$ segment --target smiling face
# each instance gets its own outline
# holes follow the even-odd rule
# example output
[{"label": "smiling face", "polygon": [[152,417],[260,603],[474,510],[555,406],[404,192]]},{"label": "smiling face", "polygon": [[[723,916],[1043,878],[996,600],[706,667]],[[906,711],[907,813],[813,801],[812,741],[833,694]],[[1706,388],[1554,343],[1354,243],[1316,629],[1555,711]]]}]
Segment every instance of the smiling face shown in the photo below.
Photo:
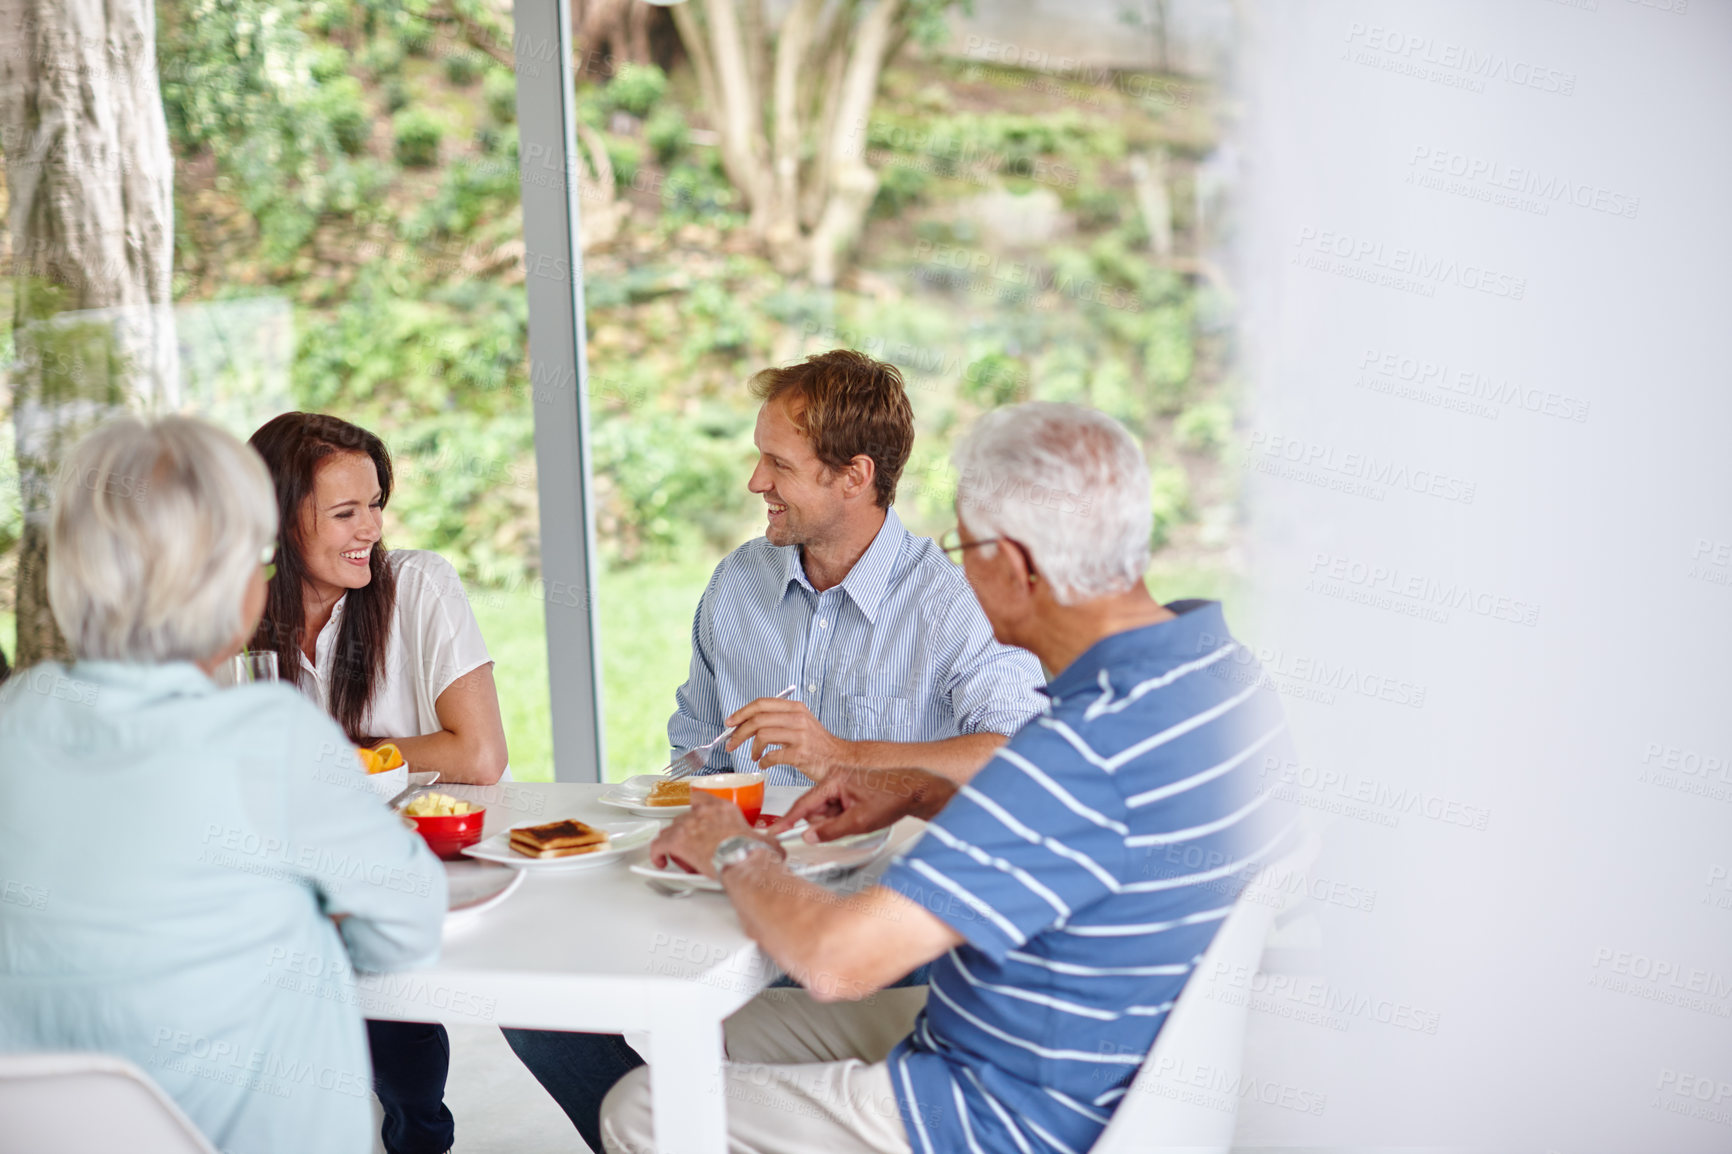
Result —
[{"label": "smiling face", "polygon": [[321,462],[315,474],[312,497],[303,505],[301,521],[301,551],[308,581],[325,593],[365,587],[371,580],[370,553],[382,536],[383,505],[377,469],[369,456],[356,452],[334,454]]},{"label": "smiling face", "polygon": [[776,546],[815,544],[827,541],[845,517],[842,475],[826,468],[817,458],[808,439],[795,424],[784,401],[778,399],[762,405],[753,437],[760,456],[748,484],[750,491],[763,497],[767,506],[766,538]]}]

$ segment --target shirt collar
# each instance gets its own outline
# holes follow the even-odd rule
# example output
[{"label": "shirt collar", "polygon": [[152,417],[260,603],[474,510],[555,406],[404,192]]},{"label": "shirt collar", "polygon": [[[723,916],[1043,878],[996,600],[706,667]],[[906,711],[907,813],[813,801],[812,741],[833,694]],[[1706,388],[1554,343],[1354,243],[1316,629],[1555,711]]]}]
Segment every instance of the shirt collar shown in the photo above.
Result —
[{"label": "shirt collar", "polygon": [[1164,606],[1176,615],[1169,620],[1109,635],[1097,641],[1043,689],[1055,701],[1080,691],[1097,691],[1101,685],[1101,673],[1123,665],[1148,663],[1151,659],[1170,659],[1179,663],[1197,659],[1230,641],[1219,601],[1180,599]]},{"label": "shirt collar", "polygon": [[[875,624],[877,614],[889,587],[894,568],[908,533],[893,507],[886,510],[884,522],[870,546],[850,570],[839,587],[846,592],[870,623]],[[789,583],[798,582],[802,587],[815,592],[804,572],[799,546],[789,546],[784,549],[786,556],[784,597]]]},{"label": "shirt collar", "polygon": [[71,677],[97,685],[101,689],[136,694],[144,700],[180,696],[202,696],[216,692],[217,688],[211,678],[191,662],[141,663],[91,660],[77,662],[67,671]]}]

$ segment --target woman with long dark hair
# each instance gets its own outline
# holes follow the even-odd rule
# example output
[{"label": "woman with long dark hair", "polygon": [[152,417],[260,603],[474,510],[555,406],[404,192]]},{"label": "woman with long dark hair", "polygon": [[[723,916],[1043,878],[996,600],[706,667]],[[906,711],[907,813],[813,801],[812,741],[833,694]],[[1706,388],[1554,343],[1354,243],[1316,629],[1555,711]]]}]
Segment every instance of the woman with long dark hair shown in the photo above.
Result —
[{"label": "woman with long dark hair", "polygon": [[249,440],[264,459],[276,486],[282,528],[268,603],[252,647],[278,652],[280,675],[320,702],[356,744],[373,745],[389,738],[416,768],[436,770],[447,783],[492,784],[506,771],[507,749],[489,655],[455,570],[438,554],[416,550],[387,551],[382,542],[383,511],[394,486],[390,455],[378,436],[334,416],[294,412],[275,417]]},{"label": "woman with long dark hair", "polygon": [[[280,674],[319,702],[357,745],[393,741],[414,768],[437,770],[443,781],[492,785],[506,771],[507,751],[490,658],[456,571],[434,552],[386,549],[382,543],[383,512],[394,485],[390,455],[380,438],[332,415],[291,412],[272,419],[249,440],[265,461],[275,486],[281,528],[266,606],[252,648],[277,652]],[[439,1024],[368,1021],[375,1089],[386,1112],[382,1133],[388,1154],[440,1154],[453,1144],[454,1120],[442,1100],[449,1063],[449,1037]]]}]

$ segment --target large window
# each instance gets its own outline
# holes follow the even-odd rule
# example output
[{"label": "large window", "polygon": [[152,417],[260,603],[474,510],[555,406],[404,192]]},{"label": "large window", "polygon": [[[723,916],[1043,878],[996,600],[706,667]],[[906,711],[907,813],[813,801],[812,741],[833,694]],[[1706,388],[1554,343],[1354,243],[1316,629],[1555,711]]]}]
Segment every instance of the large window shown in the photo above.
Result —
[{"label": "large window", "polygon": [[[134,407],[175,408],[208,416],[243,437],[278,412],[296,408],[334,413],[380,434],[394,454],[397,485],[387,512],[387,545],[438,551],[462,574],[493,657],[515,777],[551,779],[552,755],[539,541],[538,500],[517,153],[516,94],[510,13],[464,5],[461,20],[450,7],[346,0],[161,0],[155,5],[156,77],[167,132],[173,212],[172,263],[173,364],[167,391],[129,398]],[[18,487],[11,483],[0,506],[0,557],[15,558],[22,524]],[[0,648],[17,652],[12,621],[17,562],[0,574],[8,617],[0,621]],[[9,333],[15,311],[8,300],[2,314]],[[2,466],[12,468],[10,425]]]},{"label": "large window", "polygon": [[[1165,32],[1107,3],[1085,17],[1063,16],[1078,51],[1031,52],[1012,19],[979,4],[971,23],[941,5],[907,5],[889,37],[896,45],[856,123],[824,120],[828,108],[849,105],[833,60],[812,49],[795,109],[803,113],[798,231],[811,239],[831,190],[822,186],[822,152],[853,135],[875,184],[857,240],[828,271],[817,258],[767,239],[750,194],[751,166],[730,161],[725,84],[725,44],[699,7],[650,21],[639,52],[621,35],[586,55],[577,93],[582,122],[612,164],[613,193],[582,200],[605,223],[585,257],[608,771],[614,777],[656,769],[666,758],[666,722],[689,661],[691,616],[712,569],[724,553],[763,531],[763,502],[746,491],[756,407],[744,385],[756,369],[845,345],[900,366],[915,406],[918,438],[896,505],[910,529],[937,537],[953,523],[950,444],[981,411],[1028,398],[1092,403],[1126,422],[1151,452],[1159,550],[1153,584],[1160,595],[1219,593],[1229,578],[1235,486],[1221,459],[1232,425],[1225,289],[1208,258],[1221,178],[1215,105],[1209,83],[1158,70]],[[744,74],[756,77],[753,132],[768,167],[783,109],[767,71],[788,20],[761,33],[744,24]]]},{"label": "large window", "polygon": [[[880,26],[873,5],[772,6],[733,37],[718,35],[709,6],[577,5],[569,34],[553,25],[555,5],[484,0],[158,0],[157,73],[172,165],[172,386],[148,400],[203,413],[243,435],[284,408],[328,410],[379,432],[397,457],[388,543],[440,551],[460,569],[493,653],[516,777],[551,778],[555,729],[565,778],[592,772],[585,695],[599,662],[608,778],[654,769],[666,759],[666,721],[688,663],[690,615],[717,560],[762,529],[762,504],[746,492],[755,409],[744,383],[758,368],[845,345],[900,365],[916,408],[918,440],[897,502],[911,529],[936,536],[951,524],[950,443],[983,410],[1029,398],[1087,401],[1119,417],[1146,442],[1154,469],[1158,594],[1219,593],[1230,579],[1236,488],[1221,458],[1233,421],[1227,291],[1213,261],[1225,173],[1210,82],[1166,66],[1169,59],[1204,60],[1139,5],[1104,4],[1039,26],[1037,6],[1017,17],[913,0]],[[16,652],[12,620],[23,516],[17,483],[0,500],[0,649]],[[547,343],[580,251],[589,375],[578,399],[583,333],[530,364],[532,314]],[[787,88],[773,70],[783,36],[807,46]],[[560,49],[570,49],[574,89],[561,92]],[[15,302],[0,302],[9,362]],[[574,203],[581,228],[559,248]],[[590,455],[579,462],[578,402]],[[550,708],[548,637],[559,713]],[[17,475],[8,438],[0,468]]]}]

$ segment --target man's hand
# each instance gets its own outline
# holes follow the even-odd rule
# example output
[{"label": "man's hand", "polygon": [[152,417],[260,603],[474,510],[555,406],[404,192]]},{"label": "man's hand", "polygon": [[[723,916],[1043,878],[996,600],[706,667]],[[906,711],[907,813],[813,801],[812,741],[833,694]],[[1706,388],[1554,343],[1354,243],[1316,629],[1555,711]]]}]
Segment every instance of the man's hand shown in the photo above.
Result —
[{"label": "man's hand", "polygon": [[747,704],[726,719],[724,724],[738,727],[724,747],[731,753],[748,741],[752,742],[751,758],[762,767],[790,765],[817,781],[839,765],[848,764],[850,743],[836,737],[824,728],[804,703],[777,698],[759,698]]},{"label": "man's hand", "polygon": [[959,788],[954,782],[920,769],[871,769],[839,767],[800,797],[784,816],[767,830],[773,837],[803,818],[809,822],[804,840],[815,843],[884,828],[905,815],[929,818],[939,812]]},{"label": "man's hand", "polygon": [[[739,808],[731,802],[694,790],[691,810],[682,816],[655,838],[650,847],[651,861],[658,868],[664,868],[671,860],[688,871],[714,878],[713,857],[717,846],[728,837],[740,834],[756,835]],[[778,854],[785,857],[785,850],[772,838],[765,838]]]}]

